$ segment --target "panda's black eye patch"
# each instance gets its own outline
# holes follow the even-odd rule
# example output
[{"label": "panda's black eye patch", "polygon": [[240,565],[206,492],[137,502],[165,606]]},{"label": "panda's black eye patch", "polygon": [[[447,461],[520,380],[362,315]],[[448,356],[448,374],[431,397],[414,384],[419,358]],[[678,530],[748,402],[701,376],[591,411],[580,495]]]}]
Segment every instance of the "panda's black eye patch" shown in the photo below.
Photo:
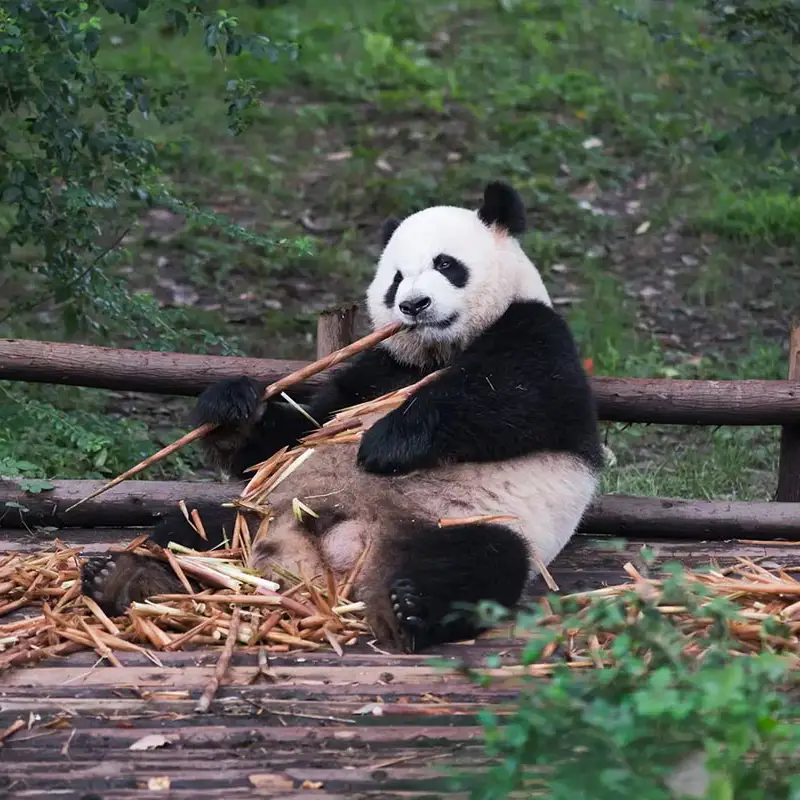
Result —
[{"label": "panda's black eye patch", "polygon": [[402,273],[398,270],[395,274],[393,281],[387,290],[384,297],[384,302],[387,308],[393,308],[398,288],[403,279]]},{"label": "panda's black eye patch", "polygon": [[434,258],[433,263],[434,268],[447,278],[452,285],[457,288],[463,288],[466,284],[469,277],[469,273],[467,267],[458,259],[452,256],[445,254],[439,254]]}]

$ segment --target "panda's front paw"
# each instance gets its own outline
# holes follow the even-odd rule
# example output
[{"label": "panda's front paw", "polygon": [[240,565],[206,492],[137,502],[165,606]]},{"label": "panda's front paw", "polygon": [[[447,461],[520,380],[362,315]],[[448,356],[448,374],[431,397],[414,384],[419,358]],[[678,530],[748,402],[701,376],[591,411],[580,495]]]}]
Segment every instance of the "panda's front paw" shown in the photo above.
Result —
[{"label": "panda's front paw", "polygon": [[250,378],[244,376],[239,378],[224,379],[206,388],[198,398],[193,414],[193,420],[198,425],[206,424],[221,425],[236,425],[248,422],[256,416],[261,402],[262,384]]},{"label": "panda's front paw", "polygon": [[399,423],[395,411],[380,420],[364,433],[357,456],[357,464],[365,471],[376,474],[404,474],[431,464],[433,457],[433,427],[423,422],[412,423],[409,419]]}]

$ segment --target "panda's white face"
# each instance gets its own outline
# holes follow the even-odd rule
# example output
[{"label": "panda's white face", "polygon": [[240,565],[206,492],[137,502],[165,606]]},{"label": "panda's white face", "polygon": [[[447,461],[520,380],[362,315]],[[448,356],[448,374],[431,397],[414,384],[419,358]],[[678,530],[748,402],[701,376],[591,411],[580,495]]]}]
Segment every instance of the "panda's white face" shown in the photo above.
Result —
[{"label": "panda's white face", "polygon": [[454,349],[461,349],[498,319],[514,300],[534,298],[550,305],[550,300],[537,269],[524,253],[516,239],[500,226],[484,224],[476,211],[450,206],[438,206],[425,209],[406,218],[393,232],[380,258],[374,278],[367,292],[367,305],[374,327],[400,321],[413,327],[384,343],[396,356],[409,363],[420,363],[437,352],[447,359]]}]

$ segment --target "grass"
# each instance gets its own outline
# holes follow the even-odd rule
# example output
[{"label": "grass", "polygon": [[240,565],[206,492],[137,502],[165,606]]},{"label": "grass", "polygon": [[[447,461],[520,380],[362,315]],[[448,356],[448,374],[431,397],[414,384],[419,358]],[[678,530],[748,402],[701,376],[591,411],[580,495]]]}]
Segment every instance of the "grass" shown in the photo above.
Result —
[{"label": "grass", "polygon": [[[126,275],[133,287],[171,300],[187,290],[193,299],[184,312],[190,324],[228,335],[230,348],[255,356],[311,358],[315,315],[322,307],[361,296],[377,252],[379,222],[389,214],[405,214],[430,203],[475,204],[485,180],[501,176],[514,182],[530,203],[531,228],[524,241],[577,335],[583,355],[594,359],[596,374],[744,378],[784,377],[786,329],[799,282],[785,254],[800,229],[800,213],[773,164],[735,153],[712,153],[698,146],[712,133],[765,111],[765,105],[715,77],[705,63],[680,54],[673,43],[655,43],[643,28],[620,18],[610,3],[569,0],[343,0],[333,3],[297,0],[274,4],[227,3],[245,28],[300,44],[297,61],[258,62],[248,57],[222,63],[209,60],[196,41],[170,35],[157,12],[148,11],[136,26],[108,23],[99,62],[108,69],[141,73],[156,83],[184,82],[192,113],[167,127],[142,119],[141,126],[161,144],[171,179],[186,198],[272,236],[311,236],[316,253],[301,257],[279,250],[271,254],[195,228],[164,212],[145,216],[129,237]],[[606,475],[605,490],[701,497],[769,498],[773,490],[778,441],[776,430],[699,430],[612,426],[607,440],[617,459]],[[34,462],[42,476],[109,475],[137,460],[142,449],[155,449],[185,425],[186,403],[143,398],[130,418],[148,423],[149,432],[125,422],[131,402],[111,393],[68,389],[44,393],[74,422],[82,408],[81,427],[110,439],[105,460],[98,465],[90,447],[79,460],[70,455],[80,443],[57,437],[38,447],[28,427],[13,414],[0,423],[0,455]],[[222,100],[228,78],[253,78],[264,91],[250,129],[236,139],[226,134]],[[5,323],[3,335],[57,338],[53,311],[39,309]],[[627,3],[628,7],[695,31],[700,13],[690,4]],[[167,464],[168,474],[187,475],[200,466],[189,451],[183,461]],[[42,390],[14,386],[13,404],[43,397]]]}]

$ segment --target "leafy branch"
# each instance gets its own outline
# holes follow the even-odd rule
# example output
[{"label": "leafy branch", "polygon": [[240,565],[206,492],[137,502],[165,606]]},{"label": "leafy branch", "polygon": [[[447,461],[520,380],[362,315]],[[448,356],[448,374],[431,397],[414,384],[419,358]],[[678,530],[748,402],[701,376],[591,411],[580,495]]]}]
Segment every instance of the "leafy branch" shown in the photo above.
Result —
[{"label": "leafy branch", "polygon": [[[296,58],[294,45],[273,42],[266,36],[242,32],[238,18],[208,2],[151,3],[147,0],[86,0],[72,5],[50,0],[9,0],[0,11],[0,198],[0,256],[7,275],[15,273],[33,276],[43,287],[42,296],[31,301],[33,308],[44,300],[55,300],[68,333],[91,331],[105,336],[113,325],[125,324],[128,332],[152,339],[150,345],[174,343],[180,335],[156,303],[130,294],[124,281],[113,276],[112,268],[121,255],[122,237],[114,237],[110,247],[104,231],[129,229],[146,210],[161,206],[179,213],[194,225],[214,228],[233,238],[261,248],[267,254],[286,247],[306,255],[310,241],[268,238],[180,200],[168,189],[161,170],[165,154],[148,138],[137,132],[138,116],[167,123],[181,112],[183,89],[176,84],[158,86],[135,74],[103,72],[96,60],[103,38],[103,19],[116,16],[134,25],[144,11],[162,12],[169,27],[182,36],[199,26],[202,33],[201,45],[212,58],[222,61],[244,54],[258,59]],[[254,82],[230,80],[226,84],[226,112],[230,131],[235,135],[245,127],[257,96]]]},{"label": "leafy branch", "polygon": [[[781,654],[779,642],[795,642],[788,625],[771,616],[757,623],[728,598],[689,578],[679,566],[670,566],[659,591],[647,592],[636,586],[614,595],[573,598],[550,595],[537,607],[513,617],[487,605],[479,614],[489,625],[514,620],[518,634],[526,643],[519,661],[525,667],[547,665],[549,674],[525,678],[513,711],[503,716],[488,709],[481,715],[488,755],[494,762],[484,774],[459,777],[456,789],[469,789],[472,800],[498,800],[514,794],[558,800],[602,800],[625,797],[659,800],[687,797],[788,800],[800,796],[800,725],[788,689],[792,684],[790,671],[797,657]],[[462,668],[477,684],[490,682],[478,670]],[[745,645],[732,634],[743,625],[749,626]],[[695,773],[692,791],[680,786],[687,773]],[[761,643],[761,654],[752,654],[752,643]],[[487,666],[498,668],[501,662],[495,658]]]}]

